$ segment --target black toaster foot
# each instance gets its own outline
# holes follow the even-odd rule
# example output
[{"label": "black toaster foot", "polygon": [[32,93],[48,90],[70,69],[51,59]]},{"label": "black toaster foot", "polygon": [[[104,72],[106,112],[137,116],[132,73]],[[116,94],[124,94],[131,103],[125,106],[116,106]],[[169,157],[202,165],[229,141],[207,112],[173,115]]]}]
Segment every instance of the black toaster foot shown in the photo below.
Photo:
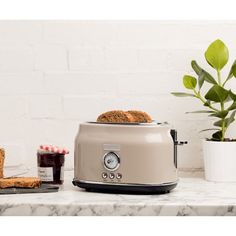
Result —
[{"label": "black toaster foot", "polygon": [[93,192],[108,193],[130,194],[163,194],[168,193],[177,186],[177,182],[161,185],[126,185],[112,184],[92,183],[85,182],[73,180],[72,183],[76,186],[83,188],[87,191]]}]

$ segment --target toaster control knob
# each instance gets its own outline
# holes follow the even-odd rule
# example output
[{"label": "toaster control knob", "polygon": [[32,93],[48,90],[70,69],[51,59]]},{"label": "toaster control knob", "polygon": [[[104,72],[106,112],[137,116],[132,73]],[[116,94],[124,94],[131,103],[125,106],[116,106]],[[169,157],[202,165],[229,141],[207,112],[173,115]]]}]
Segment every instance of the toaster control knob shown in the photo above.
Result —
[{"label": "toaster control knob", "polygon": [[114,179],[115,178],[115,174],[114,173],[110,173],[110,177],[109,175],[110,179]]},{"label": "toaster control knob", "polygon": [[108,174],[104,172],[102,174],[102,178],[105,179],[108,177]]},{"label": "toaster control knob", "polygon": [[104,165],[106,169],[110,170],[114,170],[118,168],[120,163],[120,160],[117,154],[113,152],[109,152],[105,154],[104,157]]},{"label": "toaster control knob", "polygon": [[120,173],[118,173],[116,177],[117,179],[121,179],[122,178],[122,174]]}]

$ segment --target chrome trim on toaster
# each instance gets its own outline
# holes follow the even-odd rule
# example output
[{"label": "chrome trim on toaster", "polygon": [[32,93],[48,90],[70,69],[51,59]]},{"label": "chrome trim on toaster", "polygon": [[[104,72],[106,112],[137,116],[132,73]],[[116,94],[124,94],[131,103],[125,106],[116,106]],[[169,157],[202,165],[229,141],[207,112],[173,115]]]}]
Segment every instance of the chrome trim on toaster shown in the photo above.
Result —
[{"label": "chrome trim on toaster", "polygon": [[124,122],[120,123],[114,122],[98,122],[90,121],[86,122],[87,124],[104,125],[114,125],[131,126],[154,126],[159,125],[157,126],[170,125],[166,122],[162,123],[160,123],[154,120],[153,121],[149,123],[145,122],[146,123],[134,122]]},{"label": "chrome trim on toaster", "polygon": [[79,180],[79,182],[88,184],[92,184],[107,185],[128,186],[154,186],[156,187],[161,186],[165,186],[175,184],[179,183],[178,182],[178,180],[174,181],[175,182],[170,182],[159,184],[149,184],[151,183],[145,184],[129,183],[125,183],[109,182],[99,182],[91,181]]}]

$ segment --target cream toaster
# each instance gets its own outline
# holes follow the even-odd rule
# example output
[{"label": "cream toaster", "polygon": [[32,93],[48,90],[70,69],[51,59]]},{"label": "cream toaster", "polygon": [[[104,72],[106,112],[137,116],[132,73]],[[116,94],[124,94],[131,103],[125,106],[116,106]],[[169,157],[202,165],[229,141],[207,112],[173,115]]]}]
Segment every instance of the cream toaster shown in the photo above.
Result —
[{"label": "cream toaster", "polygon": [[130,193],[150,194],[155,193],[166,193],[176,187],[178,181],[177,166],[177,146],[187,142],[177,142],[177,134],[176,130],[171,130],[168,124],[164,123],[109,123],[87,122],[81,124],[75,140],[74,161],[74,175],[73,184],[88,191]]}]

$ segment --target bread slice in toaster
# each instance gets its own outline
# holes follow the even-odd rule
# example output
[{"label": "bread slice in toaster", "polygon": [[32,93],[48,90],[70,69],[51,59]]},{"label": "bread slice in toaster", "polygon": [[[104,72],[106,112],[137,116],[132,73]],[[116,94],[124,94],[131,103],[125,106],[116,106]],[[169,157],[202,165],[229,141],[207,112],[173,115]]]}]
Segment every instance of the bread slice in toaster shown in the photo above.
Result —
[{"label": "bread slice in toaster", "polygon": [[97,119],[97,122],[108,123],[132,123],[130,122],[139,123],[151,123],[152,121],[152,119],[150,115],[145,112],[136,110],[123,111],[121,110],[113,110],[101,114]]},{"label": "bread slice in toaster", "polygon": [[106,112],[98,116],[97,121],[97,122],[108,123],[126,123],[135,122],[134,118],[133,117],[130,113],[120,110],[114,110]]},{"label": "bread slice in toaster", "polygon": [[150,115],[145,112],[136,110],[129,110],[128,113],[132,115],[135,121],[135,122],[142,123],[151,123],[152,121],[152,119]]}]

